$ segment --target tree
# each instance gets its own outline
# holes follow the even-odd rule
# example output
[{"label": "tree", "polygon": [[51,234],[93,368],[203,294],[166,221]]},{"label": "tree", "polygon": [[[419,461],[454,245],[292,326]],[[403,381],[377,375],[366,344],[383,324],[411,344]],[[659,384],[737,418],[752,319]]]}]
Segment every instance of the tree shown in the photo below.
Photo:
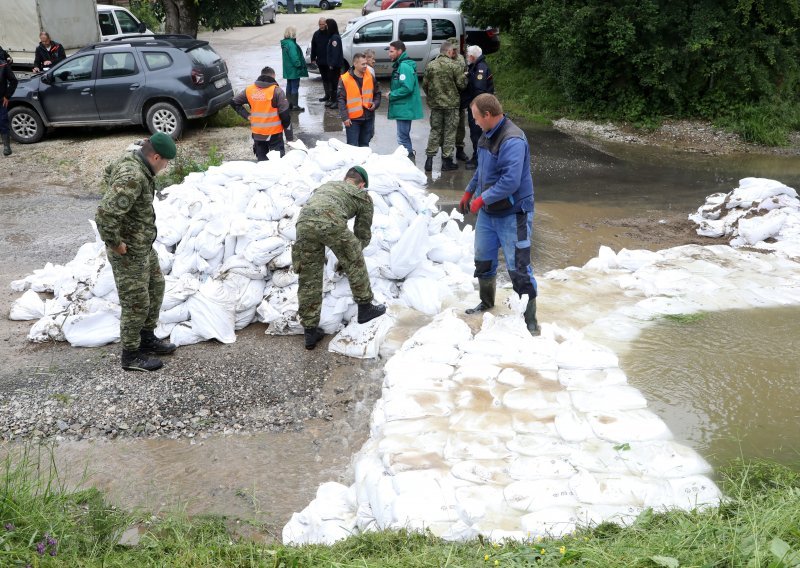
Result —
[{"label": "tree", "polygon": [[166,33],[185,34],[196,37],[200,24],[213,30],[227,29],[246,22],[252,22],[260,9],[262,2],[258,0],[158,0],[164,15]]}]

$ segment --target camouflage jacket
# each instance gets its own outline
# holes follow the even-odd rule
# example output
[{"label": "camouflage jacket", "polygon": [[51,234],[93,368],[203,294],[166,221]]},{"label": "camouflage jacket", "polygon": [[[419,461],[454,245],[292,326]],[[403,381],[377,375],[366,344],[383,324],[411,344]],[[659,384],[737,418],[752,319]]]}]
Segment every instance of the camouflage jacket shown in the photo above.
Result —
[{"label": "camouflage jacket", "polygon": [[443,54],[441,54],[427,65],[424,75],[422,85],[427,97],[428,106],[433,109],[441,109],[460,108],[460,91],[466,87],[466,78],[460,63]]},{"label": "camouflage jacket", "polygon": [[126,244],[129,254],[139,255],[148,253],[157,235],[153,203],[155,192],[155,175],[139,150],[125,156],[106,167],[102,184],[102,198],[96,214],[95,220],[101,237],[108,247],[117,247],[122,241]]},{"label": "camouflage jacket", "polygon": [[355,217],[354,233],[361,243],[363,248],[367,246],[371,239],[371,227],[373,215],[373,201],[367,192],[350,183],[343,181],[328,182],[317,188],[303,207],[298,219],[298,224],[312,224],[321,230],[325,224],[329,227],[335,226],[346,230],[348,219]]}]

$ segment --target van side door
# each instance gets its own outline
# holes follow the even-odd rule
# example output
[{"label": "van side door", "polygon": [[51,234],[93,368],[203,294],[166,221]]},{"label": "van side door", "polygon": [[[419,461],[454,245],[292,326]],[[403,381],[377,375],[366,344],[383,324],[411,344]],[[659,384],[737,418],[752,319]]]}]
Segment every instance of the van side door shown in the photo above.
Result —
[{"label": "van side door", "polygon": [[430,35],[429,18],[421,17],[404,16],[399,19],[398,24],[398,39],[406,44],[406,52],[410,58],[417,62],[417,73],[422,75],[429,60],[430,46]]},{"label": "van side door", "polygon": [[[388,16],[386,19],[375,20],[365,24],[356,29],[352,37],[352,51],[349,55],[348,63],[352,65],[352,55],[372,48],[376,53],[375,70],[377,76],[384,76],[391,75],[392,67],[392,62],[389,58],[388,53],[389,44],[394,40],[395,20]],[[345,54],[346,59],[349,54]]]}]

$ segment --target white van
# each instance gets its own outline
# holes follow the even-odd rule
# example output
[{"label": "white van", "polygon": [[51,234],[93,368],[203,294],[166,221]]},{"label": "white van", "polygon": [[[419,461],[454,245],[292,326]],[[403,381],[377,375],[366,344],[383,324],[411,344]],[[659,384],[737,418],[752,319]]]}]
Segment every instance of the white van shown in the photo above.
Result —
[{"label": "white van", "polygon": [[145,24],[138,20],[133,14],[123,7],[104,4],[97,4],[97,15],[102,41],[109,41],[119,37],[130,35],[148,34],[152,35],[154,33],[146,28]]},{"label": "white van", "polygon": [[353,54],[372,48],[376,54],[375,70],[378,77],[391,77],[392,63],[388,55],[389,44],[393,41],[399,40],[404,42],[408,56],[417,62],[417,73],[423,74],[428,63],[439,55],[441,43],[452,37],[458,38],[459,48],[463,48],[465,29],[464,19],[459,11],[451,9],[433,8],[403,8],[374,12],[353,22],[342,35],[342,44],[344,56],[347,65],[351,65]]}]

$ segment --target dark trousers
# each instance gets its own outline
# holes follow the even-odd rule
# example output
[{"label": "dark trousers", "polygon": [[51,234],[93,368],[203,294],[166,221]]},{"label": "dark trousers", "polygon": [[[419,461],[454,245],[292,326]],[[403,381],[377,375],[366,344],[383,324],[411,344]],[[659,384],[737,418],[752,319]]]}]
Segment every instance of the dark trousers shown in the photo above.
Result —
[{"label": "dark trousers", "polygon": [[319,64],[318,62],[318,66],[323,85],[324,92],[326,96],[330,99],[332,94],[334,95],[335,95],[335,86],[333,92],[331,92],[330,84],[330,68],[325,64]]},{"label": "dark trousers", "polygon": [[471,108],[467,108],[467,113],[470,136],[473,148],[473,157],[477,158],[478,141],[482,133],[482,129],[475,122],[471,112]]},{"label": "dark trousers", "polygon": [[0,134],[9,134],[10,130],[10,124],[9,122],[7,108],[0,104]]},{"label": "dark trousers", "polygon": [[336,100],[338,84],[342,74],[340,67],[328,67],[328,77],[330,92],[331,93],[330,100]]},{"label": "dark trousers", "polygon": [[348,145],[363,147],[368,147],[374,131],[374,116],[372,119],[358,120],[351,120],[351,127],[346,127],[346,140]]},{"label": "dark trousers", "polygon": [[254,153],[257,157],[258,162],[267,160],[267,153],[270,151],[279,151],[282,158],[285,153],[284,143],[282,134],[271,135],[270,140],[253,140],[253,149]]}]

